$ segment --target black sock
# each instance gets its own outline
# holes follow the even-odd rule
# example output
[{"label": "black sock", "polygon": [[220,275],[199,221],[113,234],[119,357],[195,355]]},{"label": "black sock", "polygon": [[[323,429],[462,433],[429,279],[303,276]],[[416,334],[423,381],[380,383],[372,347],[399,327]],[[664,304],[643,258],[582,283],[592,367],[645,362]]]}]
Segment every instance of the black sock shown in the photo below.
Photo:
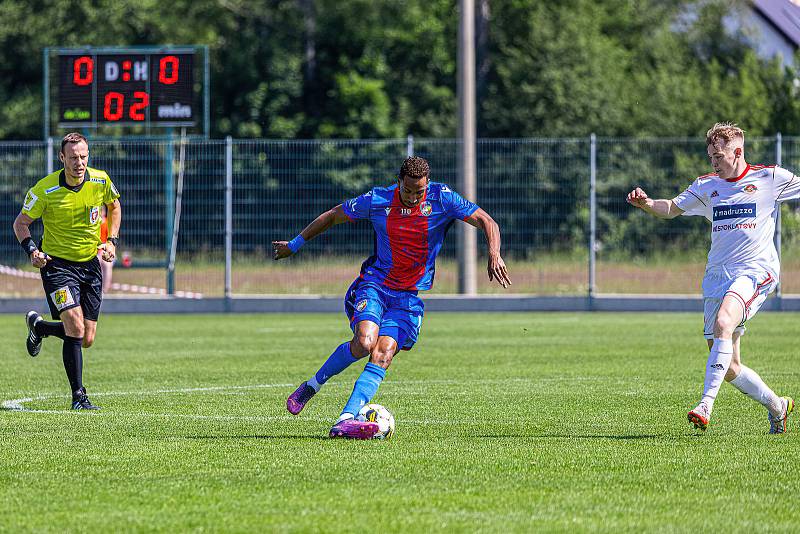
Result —
[{"label": "black sock", "polygon": [[35,325],[35,333],[41,337],[52,336],[62,339],[66,339],[66,335],[63,322],[50,322],[42,320]]},{"label": "black sock", "polygon": [[82,380],[82,338],[78,338],[65,336],[63,343],[62,354],[65,370],[70,383],[71,390],[74,394],[83,387]]}]

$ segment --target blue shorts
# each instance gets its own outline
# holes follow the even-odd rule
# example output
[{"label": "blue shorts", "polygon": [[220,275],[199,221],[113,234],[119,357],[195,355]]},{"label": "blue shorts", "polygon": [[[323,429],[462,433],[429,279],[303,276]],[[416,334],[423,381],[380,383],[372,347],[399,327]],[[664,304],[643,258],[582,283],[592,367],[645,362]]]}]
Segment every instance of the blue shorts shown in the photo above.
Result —
[{"label": "blue shorts", "polygon": [[405,291],[393,290],[379,284],[356,279],[347,291],[344,301],[345,312],[350,322],[351,329],[356,332],[357,324],[365,319],[380,325],[379,336],[389,336],[396,340],[399,348],[403,350],[410,350],[417,341],[424,313],[424,305],[421,299],[412,291]]}]

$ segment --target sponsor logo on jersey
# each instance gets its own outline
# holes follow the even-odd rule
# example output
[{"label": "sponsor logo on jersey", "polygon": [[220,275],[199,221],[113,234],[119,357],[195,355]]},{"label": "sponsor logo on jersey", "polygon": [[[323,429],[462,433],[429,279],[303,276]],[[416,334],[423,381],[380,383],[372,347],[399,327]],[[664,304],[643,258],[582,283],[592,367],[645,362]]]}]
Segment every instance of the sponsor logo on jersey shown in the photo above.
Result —
[{"label": "sponsor logo on jersey", "polygon": [[406,216],[410,215],[412,211],[410,208],[401,208],[401,215]]},{"label": "sponsor logo on jersey", "polygon": [[24,210],[28,210],[32,209],[37,202],[38,198],[32,191],[28,191],[24,201],[23,208]]},{"label": "sponsor logo on jersey", "polygon": [[105,179],[89,177],[91,182],[105,185],[106,181]]},{"label": "sponsor logo on jersey", "polygon": [[51,299],[56,308],[61,311],[68,307],[73,306],[75,302],[71,292],[68,287],[64,287],[56,290],[51,293],[50,294]]},{"label": "sponsor logo on jersey", "polygon": [[368,301],[365,299],[360,301],[356,304],[356,310],[359,312],[363,311],[366,308]]},{"label": "sponsor logo on jersey", "polygon": [[100,208],[97,206],[95,206],[90,208],[89,213],[89,224],[93,225],[97,223],[100,219]]},{"label": "sponsor logo on jersey", "polygon": [[756,203],[749,203],[747,204],[738,204],[715,206],[713,208],[713,221],[717,221],[730,219],[747,218],[756,218]]},{"label": "sponsor logo on jersey", "polygon": [[60,185],[56,185],[45,190],[45,194],[49,194],[56,191],[60,189],[61,187]]},{"label": "sponsor logo on jersey", "polygon": [[756,192],[759,189],[753,184],[747,184],[749,185],[745,186],[743,190],[747,193],[751,194]]},{"label": "sponsor logo on jersey", "polygon": [[717,192],[715,189],[710,196],[710,198],[714,198],[719,196],[718,190]]},{"label": "sponsor logo on jersey", "polygon": [[420,213],[424,216],[429,216],[432,212],[432,206],[430,202],[426,201],[420,204]]}]

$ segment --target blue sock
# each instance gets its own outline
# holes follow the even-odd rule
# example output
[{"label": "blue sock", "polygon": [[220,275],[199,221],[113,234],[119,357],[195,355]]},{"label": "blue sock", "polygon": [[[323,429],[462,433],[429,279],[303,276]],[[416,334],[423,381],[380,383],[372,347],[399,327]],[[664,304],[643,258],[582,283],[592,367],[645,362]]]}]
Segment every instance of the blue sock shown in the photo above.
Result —
[{"label": "blue sock", "polygon": [[342,415],[349,413],[355,417],[363,406],[369,402],[376,393],[381,383],[385,376],[386,372],[383,368],[373,363],[367,363],[363,371],[355,383],[353,392],[343,410]]},{"label": "blue sock", "polygon": [[320,386],[326,383],[328,379],[338,374],[358,360],[358,359],[352,356],[349,342],[345,342],[338,347],[329,357],[322,366],[309,383],[314,389],[318,391]]}]

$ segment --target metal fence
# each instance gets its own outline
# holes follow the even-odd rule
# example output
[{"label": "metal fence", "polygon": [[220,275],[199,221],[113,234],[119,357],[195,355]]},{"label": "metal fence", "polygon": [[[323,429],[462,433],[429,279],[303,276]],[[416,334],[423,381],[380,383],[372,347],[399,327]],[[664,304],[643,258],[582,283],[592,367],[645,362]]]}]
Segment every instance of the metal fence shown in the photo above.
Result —
[{"label": "metal fence", "polygon": [[[392,183],[404,157],[411,152],[429,159],[433,180],[456,184],[458,142],[443,139],[274,141],[176,139],[96,140],[90,146],[90,166],[106,170],[122,194],[123,215],[122,240],[113,276],[115,293],[156,293],[212,296],[262,294],[341,294],[358,273],[360,262],[373,251],[372,232],[369,223],[344,224],[307,244],[299,255],[281,262],[271,261],[271,240],[291,238],[321,212],[372,187]],[[667,221],[656,220],[625,204],[625,194],[637,184],[653,196],[672,198],[696,177],[709,171],[704,143],[697,139],[591,139],[490,139],[478,141],[478,203],[496,219],[502,230],[504,256],[514,282],[513,292],[532,295],[697,294],[709,243],[708,222],[697,216]],[[28,188],[51,169],[58,169],[57,144],[38,142],[0,143],[0,222],[7,229],[0,234],[0,298],[40,296],[41,288],[16,241],[11,226]],[[795,252],[800,233],[800,213],[793,204],[782,210],[783,293],[800,293],[800,256]],[[800,170],[800,138],[748,138],[747,155],[751,162],[779,163],[790,169]],[[434,293],[456,292],[455,231],[448,239],[438,262]],[[480,270],[478,288],[481,293],[502,293]],[[38,223],[33,228],[35,238],[42,232]],[[485,247],[479,239],[481,259]]]}]

